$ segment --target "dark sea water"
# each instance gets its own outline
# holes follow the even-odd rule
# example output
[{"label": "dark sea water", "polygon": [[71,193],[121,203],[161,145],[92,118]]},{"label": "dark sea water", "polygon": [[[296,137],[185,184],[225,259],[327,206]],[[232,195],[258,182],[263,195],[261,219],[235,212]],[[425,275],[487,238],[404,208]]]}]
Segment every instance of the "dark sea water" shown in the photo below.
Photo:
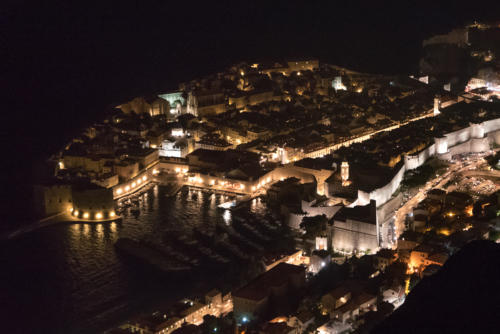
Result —
[{"label": "dark sea water", "polygon": [[[152,309],[160,303],[167,303],[194,292],[201,284],[202,278],[194,278],[194,283],[182,284],[170,282],[153,270],[136,263],[129,258],[115,251],[114,242],[120,237],[130,237],[157,236],[167,229],[188,229],[200,225],[231,224],[231,211],[217,209],[217,205],[232,198],[195,189],[184,188],[173,198],[166,197],[166,187],[155,186],[140,195],[140,213],[137,217],[126,210],[121,221],[101,224],[59,224],[32,232],[0,245],[0,318],[4,333],[96,333],[119,323],[135,313]],[[266,207],[256,198],[249,205],[249,210],[257,215],[265,215]]]}]

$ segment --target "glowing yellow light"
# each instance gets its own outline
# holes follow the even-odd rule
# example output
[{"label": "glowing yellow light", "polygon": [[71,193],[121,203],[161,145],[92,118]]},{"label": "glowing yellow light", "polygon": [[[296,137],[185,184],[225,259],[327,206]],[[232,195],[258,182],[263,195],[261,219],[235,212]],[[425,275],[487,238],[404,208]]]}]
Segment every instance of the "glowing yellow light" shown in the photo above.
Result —
[{"label": "glowing yellow light", "polygon": [[136,182],[134,182],[131,184],[131,185],[133,189],[136,185]]},{"label": "glowing yellow light", "polygon": [[159,173],[160,172],[156,169],[154,169],[152,173],[154,174],[152,175],[155,175]]},{"label": "glowing yellow light", "polygon": [[102,213],[98,212],[97,214],[96,212],[95,218],[98,219],[102,219]]},{"label": "glowing yellow light", "polygon": [[182,172],[181,171],[181,170],[178,166],[176,169],[175,167],[175,172],[178,173]]},{"label": "glowing yellow light", "polygon": [[473,206],[471,205],[467,207],[466,208],[466,214],[471,217],[472,215],[473,217]]},{"label": "glowing yellow light", "polygon": [[137,184],[141,184],[142,180],[140,179],[138,179],[137,182]]},{"label": "glowing yellow light", "polygon": [[85,219],[88,219],[89,217],[89,213],[87,212],[86,211],[83,215],[84,220]]},{"label": "glowing yellow light", "polygon": [[118,189],[117,189],[116,193],[119,195],[124,191],[120,188]]},{"label": "glowing yellow light", "polygon": [[62,161],[58,163],[60,169],[64,169],[64,164]]},{"label": "glowing yellow light", "polygon": [[147,180],[147,176],[145,174],[142,178],[143,181],[146,181]]},{"label": "glowing yellow light", "polygon": [[78,210],[75,210],[73,213],[74,216],[78,216],[79,212]]},{"label": "glowing yellow light", "polygon": [[214,185],[215,184],[215,180],[210,180],[210,185]]},{"label": "glowing yellow light", "polygon": [[240,189],[243,189],[241,190],[245,189],[245,185],[244,184],[240,184]]},{"label": "glowing yellow light", "polygon": [[155,144],[150,145],[151,148],[157,148],[157,145]]},{"label": "glowing yellow light", "polygon": [[125,189],[125,191],[129,191],[130,190],[130,186],[126,186]]},{"label": "glowing yellow light", "polygon": [[245,75],[244,71],[242,71],[240,72],[241,76],[244,76]]},{"label": "glowing yellow light", "polygon": [[256,189],[255,185],[254,187],[253,185],[251,188],[252,191],[255,191]]},{"label": "glowing yellow light", "polygon": [[183,173],[187,173],[188,171],[187,167],[186,169],[185,167],[182,171]]},{"label": "glowing yellow light", "polygon": [[110,211],[109,216],[111,217],[115,217],[115,215],[116,215],[114,211]]},{"label": "glowing yellow light", "polygon": [[268,183],[272,180],[271,179],[269,176],[267,179],[267,183]]},{"label": "glowing yellow light", "polygon": [[72,207],[68,208],[69,213],[70,212],[73,212],[74,208],[73,210],[73,207]]}]

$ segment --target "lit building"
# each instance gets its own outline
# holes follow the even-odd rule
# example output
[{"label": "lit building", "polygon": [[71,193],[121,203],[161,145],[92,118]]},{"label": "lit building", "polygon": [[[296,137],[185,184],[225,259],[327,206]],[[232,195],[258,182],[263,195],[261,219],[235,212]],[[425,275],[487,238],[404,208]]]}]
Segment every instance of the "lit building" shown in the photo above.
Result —
[{"label": "lit building", "polygon": [[139,114],[146,113],[152,115],[150,116],[164,115],[168,114],[170,107],[169,103],[164,99],[160,96],[152,96],[150,97],[137,97],[132,100],[117,107],[127,114],[130,114],[132,111]]},{"label": "lit building", "polygon": [[411,251],[409,265],[410,269],[418,272],[422,272],[426,267],[432,264],[436,265],[443,266],[446,261],[449,257],[447,253],[441,251],[430,245],[422,244],[416,247]]},{"label": "lit building", "polygon": [[164,140],[159,150],[159,157],[172,157],[183,158],[194,150],[194,140],[191,138],[185,138],[187,139],[176,141]]},{"label": "lit building", "polygon": [[332,290],[321,298],[322,314],[329,314],[331,319],[334,319],[342,323],[346,323],[349,320],[355,320],[359,315],[372,310],[376,310],[377,296],[372,295],[364,291],[366,283],[362,281],[349,280],[342,283],[336,288]]},{"label": "lit building", "polygon": [[311,256],[309,270],[310,271],[314,273],[317,273],[323,269],[329,266],[332,262],[330,252],[329,252],[325,250],[314,250]]},{"label": "lit building", "polygon": [[139,171],[139,165],[137,161],[130,159],[124,159],[117,162],[113,165],[114,172],[118,175],[120,179],[124,180],[128,180],[138,175]]},{"label": "lit building", "polygon": [[159,97],[167,101],[168,101],[170,108],[169,112],[173,115],[179,115],[183,112],[183,108],[186,104],[186,100],[183,96],[183,92],[171,92],[173,93],[160,94]]},{"label": "lit building", "polygon": [[346,88],[344,84],[342,82],[342,77],[340,76],[336,76],[332,81],[332,88],[336,89],[335,90],[335,91],[342,90],[346,90]]},{"label": "lit building", "polygon": [[214,289],[207,293],[205,297],[205,304],[194,300],[184,299],[174,304],[174,311],[164,312],[158,311],[150,315],[143,315],[136,317],[127,323],[124,327],[130,330],[134,333],[168,334],[174,332],[178,333],[178,329],[189,327],[189,325],[199,326],[204,322],[203,317],[207,315],[211,315],[216,317],[220,317],[225,315],[232,311],[232,302],[230,293],[222,297],[220,292]]},{"label": "lit building", "polygon": [[201,90],[188,93],[187,106],[187,112],[195,116],[199,116],[201,117],[211,115],[215,115],[226,112],[225,98],[223,92],[214,90]]}]

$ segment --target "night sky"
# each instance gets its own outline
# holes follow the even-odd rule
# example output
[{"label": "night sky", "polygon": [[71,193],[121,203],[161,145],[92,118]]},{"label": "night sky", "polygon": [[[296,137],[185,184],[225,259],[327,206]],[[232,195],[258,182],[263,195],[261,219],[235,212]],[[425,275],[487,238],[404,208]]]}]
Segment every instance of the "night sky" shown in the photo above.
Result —
[{"label": "night sky", "polygon": [[446,32],[468,21],[498,19],[500,3],[488,4],[470,1],[464,8],[459,2],[417,1],[248,1],[243,4],[236,1],[154,1],[100,1],[96,2],[54,1],[49,2],[9,0],[4,1],[0,10],[1,85],[7,107],[2,110],[4,128],[2,135],[13,136],[3,140],[11,160],[7,167],[18,172],[8,175],[10,181],[20,181],[20,175],[30,175],[31,163],[59,149],[71,137],[93,121],[100,120],[105,109],[129,98],[146,93],[176,89],[177,83],[222,70],[227,66],[239,61],[311,56],[326,62],[373,73],[417,73],[422,40],[433,34]]}]

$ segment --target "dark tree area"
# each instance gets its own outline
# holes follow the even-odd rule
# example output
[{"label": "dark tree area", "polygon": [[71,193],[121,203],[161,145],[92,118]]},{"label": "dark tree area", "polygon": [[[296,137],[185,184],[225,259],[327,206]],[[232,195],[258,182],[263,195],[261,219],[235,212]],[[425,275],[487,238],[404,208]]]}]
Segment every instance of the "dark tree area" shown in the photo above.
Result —
[{"label": "dark tree area", "polygon": [[306,231],[306,235],[311,238],[313,238],[322,234],[326,229],[326,224],[328,221],[327,217],[324,215],[316,215],[318,216],[309,217],[305,217],[303,218],[301,223],[300,224],[300,228],[304,229]]}]

